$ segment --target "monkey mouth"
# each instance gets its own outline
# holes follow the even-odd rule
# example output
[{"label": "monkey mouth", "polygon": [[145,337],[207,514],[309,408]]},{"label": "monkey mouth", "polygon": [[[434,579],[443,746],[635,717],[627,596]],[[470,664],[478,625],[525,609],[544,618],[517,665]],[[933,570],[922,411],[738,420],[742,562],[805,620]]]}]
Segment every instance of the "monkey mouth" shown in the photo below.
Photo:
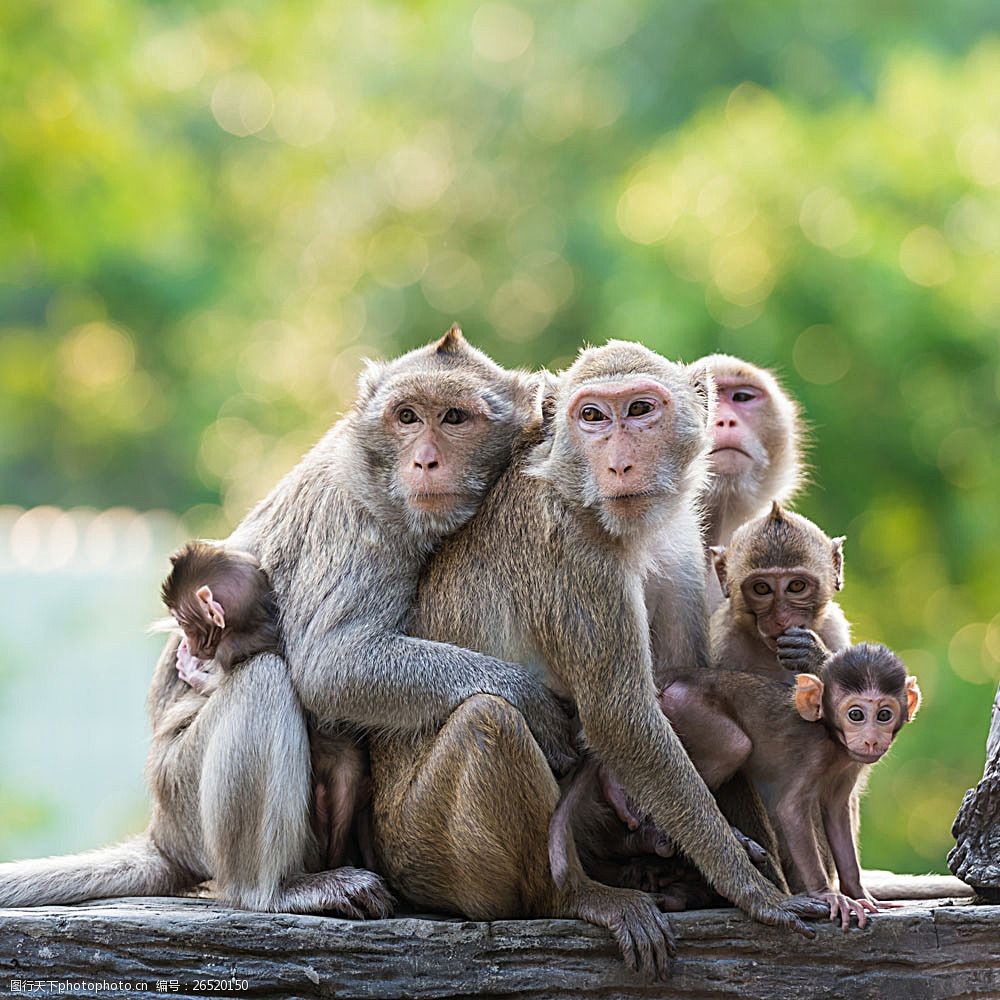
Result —
[{"label": "monkey mouth", "polygon": [[657,495],[656,491],[650,490],[636,492],[616,494],[606,494],[601,497],[602,502],[607,503],[627,503],[636,501],[649,500],[655,499]]},{"label": "monkey mouth", "polygon": [[413,492],[409,494],[408,501],[410,505],[422,510],[427,509],[436,509],[453,506],[466,499],[465,494],[453,492],[425,492]]},{"label": "monkey mouth", "polygon": [[734,452],[742,455],[752,460],[752,456],[742,449],[734,446],[721,446],[711,450],[709,454],[714,455],[724,452]]},{"label": "monkey mouth", "polygon": [[870,754],[865,754],[849,749],[847,751],[849,757],[855,762],[868,765],[873,764],[880,760],[884,752],[877,752]]}]

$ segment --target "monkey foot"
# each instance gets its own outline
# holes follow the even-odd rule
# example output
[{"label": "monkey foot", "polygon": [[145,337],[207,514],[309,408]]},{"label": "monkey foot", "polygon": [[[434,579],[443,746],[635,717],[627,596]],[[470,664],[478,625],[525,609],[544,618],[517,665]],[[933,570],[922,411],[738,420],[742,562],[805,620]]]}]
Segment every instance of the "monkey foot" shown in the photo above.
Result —
[{"label": "monkey foot", "polygon": [[671,969],[671,959],[676,955],[676,944],[669,921],[658,905],[661,900],[644,892],[606,886],[596,882],[589,882],[579,890],[577,915],[588,922],[608,929],[620,949],[627,967],[649,979],[668,980]]},{"label": "monkey foot", "polygon": [[844,931],[849,930],[852,914],[856,919],[859,928],[864,928],[868,922],[868,913],[878,913],[878,907],[874,901],[865,897],[854,899],[839,892],[827,890],[808,894],[829,906],[829,918],[835,922],[839,920]]},{"label": "monkey foot", "polygon": [[382,878],[373,872],[349,867],[342,867],[335,870],[289,877],[285,885],[285,897],[278,909],[303,913],[329,913],[352,919],[382,919],[391,916],[395,907],[395,900]]}]

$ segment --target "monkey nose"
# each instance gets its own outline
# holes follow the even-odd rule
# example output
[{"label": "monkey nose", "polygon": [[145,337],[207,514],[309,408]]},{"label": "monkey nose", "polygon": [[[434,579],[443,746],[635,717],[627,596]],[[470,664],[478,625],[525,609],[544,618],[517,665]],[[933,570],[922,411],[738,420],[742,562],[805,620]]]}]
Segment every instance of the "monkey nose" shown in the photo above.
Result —
[{"label": "monkey nose", "polygon": [[629,473],[633,468],[633,464],[622,462],[609,465],[608,470],[613,475],[619,478],[623,477]]},{"label": "monkey nose", "polygon": [[417,450],[414,455],[413,461],[414,467],[423,471],[433,471],[439,467],[439,458],[437,449],[432,444],[423,444]]}]

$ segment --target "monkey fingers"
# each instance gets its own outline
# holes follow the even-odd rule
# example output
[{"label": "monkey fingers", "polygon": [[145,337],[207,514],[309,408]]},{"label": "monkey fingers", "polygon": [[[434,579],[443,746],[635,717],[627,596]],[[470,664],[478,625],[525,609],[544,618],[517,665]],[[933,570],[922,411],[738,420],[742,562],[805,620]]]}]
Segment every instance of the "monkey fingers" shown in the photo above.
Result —
[{"label": "monkey fingers", "polygon": [[670,961],[676,954],[676,943],[668,917],[660,911],[655,898],[644,892],[609,887],[592,882],[582,889],[578,910],[580,917],[596,925],[607,928],[620,949],[627,968],[642,974],[647,979],[668,980],[671,969]]},{"label": "monkey fingers", "polygon": [[351,919],[383,919],[392,915],[395,907],[395,899],[380,876],[370,871],[348,867],[342,867],[332,871],[290,876],[283,884],[284,893],[277,911],[310,913],[321,912],[333,913]]},{"label": "monkey fingers", "polygon": [[789,897],[779,897],[777,902],[745,907],[745,911],[756,920],[767,925],[781,927],[792,931],[810,939],[815,938],[815,933],[803,920],[819,920],[829,916],[827,903],[812,894],[803,894]]},{"label": "monkey fingers", "polygon": [[812,672],[819,669],[830,655],[830,651],[819,636],[812,630],[796,627],[790,627],[776,639],[777,657],[782,666],[791,671],[797,672]]},{"label": "monkey fingers", "polygon": [[732,831],[737,840],[743,848],[751,862],[760,870],[769,863],[770,859],[767,851],[759,844],[754,840],[743,833],[735,826],[731,826]]},{"label": "monkey fingers", "polygon": [[852,915],[856,917],[859,928],[863,928],[868,924],[868,912],[876,913],[879,908],[866,899],[855,900],[839,892],[830,890],[811,893],[815,898],[822,901],[829,906],[829,917],[831,921],[839,921],[844,932],[849,929]]}]

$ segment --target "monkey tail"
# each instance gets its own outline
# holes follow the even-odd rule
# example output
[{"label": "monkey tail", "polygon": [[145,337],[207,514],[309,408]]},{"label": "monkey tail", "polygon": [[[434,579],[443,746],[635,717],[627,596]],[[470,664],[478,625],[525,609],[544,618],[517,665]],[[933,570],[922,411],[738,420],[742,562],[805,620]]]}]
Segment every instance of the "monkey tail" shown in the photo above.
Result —
[{"label": "monkey tail", "polygon": [[147,896],[175,894],[197,883],[198,879],[162,854],[147,832],[123,843],[79,854],[0,864],[0,907],[20,907],[69,904],[87,900],[123,896]]}]

